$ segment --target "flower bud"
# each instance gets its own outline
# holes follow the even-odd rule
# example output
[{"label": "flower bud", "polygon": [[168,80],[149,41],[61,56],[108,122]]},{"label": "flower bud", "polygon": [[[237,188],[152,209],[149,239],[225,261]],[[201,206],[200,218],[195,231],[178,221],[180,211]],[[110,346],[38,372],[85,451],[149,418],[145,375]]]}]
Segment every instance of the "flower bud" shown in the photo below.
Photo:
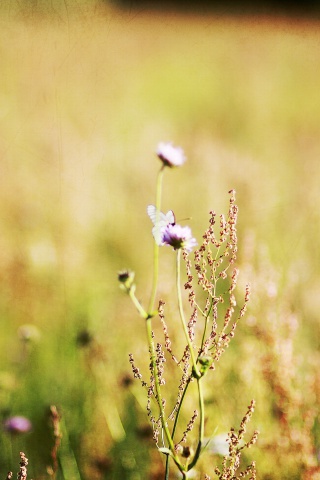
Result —
[{"label": "flower bud", "polygon": [[132,288],[135,274],[132,272],[128,270],[125,270],[118,273],[118,280],[123,288],[128,291]]}]

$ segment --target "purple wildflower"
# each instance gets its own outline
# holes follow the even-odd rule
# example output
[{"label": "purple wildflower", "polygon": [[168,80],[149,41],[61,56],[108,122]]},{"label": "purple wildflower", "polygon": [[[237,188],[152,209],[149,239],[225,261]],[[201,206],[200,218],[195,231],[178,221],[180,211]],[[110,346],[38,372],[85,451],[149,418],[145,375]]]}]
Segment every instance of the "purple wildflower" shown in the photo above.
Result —
[{"label": "purple wildflower", "polygon": [[30,431],[32,427],[30,420],[25,417],[21,416],[12,416],[14,417],[9,417],[4,423],[4,429],[8,432],[17,434],[22,433],[26,433]]},{"label": "purple wildflower", "polygon": [[162,240],[163,244],[170,245],[176,250],[181,248],[185,249],[190,252],[197,244],[196,239],[192,237],[191,229],[187,226],[183,227],[177,224],[170,224],[162,231]]},{"label": "purple wildflower", "polygon": [[165,166],[172,167],[180,166],[184,164],[186,160],[186,158],[182,149],[183,148],[173,146],[173,143],[169,143],[159,142],[156,153]]}]

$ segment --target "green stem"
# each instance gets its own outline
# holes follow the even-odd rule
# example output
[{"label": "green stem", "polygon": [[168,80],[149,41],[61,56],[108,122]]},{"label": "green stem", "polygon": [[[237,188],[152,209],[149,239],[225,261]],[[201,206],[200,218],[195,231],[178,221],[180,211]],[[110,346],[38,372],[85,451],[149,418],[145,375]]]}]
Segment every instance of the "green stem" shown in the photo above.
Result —
[{"label": "green stem", "polygon": [[[191,377],[189,377],[186,384],[182,395],[180,401],[175,418],[173,426],[171,436],[173,440],[175,433],[175,431],[177,426],[178,420],[180,413],[181,407],[186,393],[189,385],[190,385]],[[165,480],[169,480],[169,464],[170,458],[168,455],[166,461]]]},{"label": "green stem", "polygon": [[152,369],[154,378],[157,402],[159,407],[162,424],[167,440],[169,444],[170,448],[174,450],[174,445],[167,425],[164,418],[164,412],[161,391],[159,381],[157,368],[156,363],[156,358],[153,340],[151,318],[149,318],[146,322],[147,331],[147,335],[150,353]]},{"label": "green stem", "polygon": [[[202,386],[201,379],[201,374],[198,368],[194,353],[193,347],[188,332],[185,318],[182,303],[181,286],[180,288],[181,280],[180,276],[181,264],[181,248],[177,252],[177,284],[178,302],[180,317],[182,325],[190,352],[193,368],[193,373],[197,380],[198,394],[200,415],[199,426],[199,439],[196,451],[192,461],[188,466],[188,471],[192,469],[196,464],[199,458],[201,451],[203,442],[204,432],[204,399]],[[185,395],[188,385],[187,383],[183,396]],[[177,416],[180,412],[181,400],[179,407]],[[176,417],[175,421],[174,428],[175,429],[177,421],[177,417]],[[173,429],[172,438],[174,434],[174,430]],[[186,479],[186,476],[182,477]]]},{"label": "green stem", "polygon": [[142,317],[146,319],[149,318],[149,315],[144,309],[135,295],[134,288],[130,288],[128,291],[128,293],[133,303],[137,309],[139,313]]},{"label": "green stem", "polygon": [[190,385],[191,377],[189,377],[186,384],[177,410],[171,436],[174,438],[174,436],[178,420],[180,413],[181,407],[185,396],[189,385]]},{"label": "green stem", "polygon": [[190,352],[194,375],[196,378],[200,378],[201,374],[198,369],[195,357],[193,348],[188,332],[182,304],[181,286],[180,285],[181,281],[180,276],[181,252],[181,249],[177,249],[176,275],[177,291],[178,301],[178,305],[180,316],[181,322]]},{"label": "green stem", "polygon": [[203,351],[203,347],[205,340],[207,329],[207,328],[209,321],[209,317],[212,309],[213,303],[213,298],[211,298],[210,306],[207,314],[203,316],[205,317],[205,323],[202,337],[200,351],[201,352]]},{"label": "green stem", "polygon": [[199,399],[200,418],[199,427],[199,439],[196,451],[194,457],[192,461],[188,466],[188,470],[191,470],[196,464],[199,458],[201,451],[204,438],[204,398],[203,394],[201,378],[197,378],[198,393]]},{"label": "green stem", "polygon": [[168,454],[166,460],[165,475],[165,480],[169,480],[169,473],[170,461],[170,457]]},{"label": "green stem", "polygon": [[[157,289],[158,284],[159,268],[159,245],[154,241],[153,264],[153,278],[151,295],[148,309],[149,315],[154,310],[154,306]],[[156,196],[156,215],[158,216],[160,212],[161,205],[162,189],[164,169],[165,168],[164,164],[160,169],[157,177]],[[158,220],[156,217],[156,224]]]},{"label": "green stem", "polygon": [[152,331],[151,318],[147,318],[146,322],[147,334],[153,376],[154,378],[156,398],[159,408],[162,427],[173,459],[176,464],[181,472],[182,472],[184,468],[175,453],[175,446],[166,421],[165,416],[163,405],[161,390],[159,382],[158,372],[156,362],[156,356],[154,347]]},{"label": "green stem", "polygon": [[[136,307],[141,316],[146,319],[147,335],[152,369],[152,373],[154,378],[155,390],[155,398],[158,404],[160,415],[162,427],[165,433],[165,436],[168,443],[172,458],[176,464],[182,474],[185,468],[181,463],[175,453],[175,448],[172,435],[170,433],[165,417],[161,392],[156,361],[156,357],[153,340],[152,327],[152,315],[148,314],[143,308],[139,301],[135,295],[134,288],[129,288],[127,291],[133,303]],[[167,455],[167,465],[169,465],[168,458],[169,460],[169,455]],[[169,470],[166,469],[167,472],[166,475],[169,474]],[[167,480],[170,478],[166,476]]]}]

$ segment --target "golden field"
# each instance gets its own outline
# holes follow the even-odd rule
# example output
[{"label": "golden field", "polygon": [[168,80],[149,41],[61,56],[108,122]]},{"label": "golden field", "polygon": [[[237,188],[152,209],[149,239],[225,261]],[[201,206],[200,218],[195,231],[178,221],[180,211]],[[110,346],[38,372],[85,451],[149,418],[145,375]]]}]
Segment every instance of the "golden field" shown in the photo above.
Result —
[{"label": "golden field", "polygon": [[[249,281],[252,286],[252,302],[233,342],[207,387],[208,428],[221,433],[238,423],[252,397],[258,402],[251,426],[260,430],[259,442],[247,453],[257,462],[258,479],[319,479],[319,320],[320,300],[319,254],[320,106],[320,34],[318,21],[271,16],[241,16],[152,11],[142,8],[125,10],[104,4],[74,1],[69,3],[4,3],[0,9],[0,181],[0,280],[1,337],[0,406],[3,421],[12,415],[24,415],[33,422],[32,433],[11,436],[1,431],[1,475],[16,466],[19,450],[29,457],[31,479],[49,478],[45,468],[51,464],[52,431],[47,418],[48,407],[55,404],[62,411],[63,435],[58,478],[160,479],[162,464],[151,439],[142,439],[140,434],[147,424],[143,392],[137,384],[124,389],[123,381],[130,372],[127,353],[132,352],[143,370],[148,364],[144,324],[117,284],[117,272],[125,267],[135,270],[138,294],[145,303],[149,298],[152,260],[151,224],[145,206],[154,202],[156,177],[160,164],[154,152],[159,141],[171,141],[183,148],[188,160],[183,168],[166,171],[162,209],[174,209],[178,219],[186,219],[198,240],[207,227],[209,211],[226,212],[231,187],[237,191],[240,289]],[[160,297],[172,302],[173,254],[166,248],[161,251]],[[206,453],[198,471],[212,476],[218,457]]]}]

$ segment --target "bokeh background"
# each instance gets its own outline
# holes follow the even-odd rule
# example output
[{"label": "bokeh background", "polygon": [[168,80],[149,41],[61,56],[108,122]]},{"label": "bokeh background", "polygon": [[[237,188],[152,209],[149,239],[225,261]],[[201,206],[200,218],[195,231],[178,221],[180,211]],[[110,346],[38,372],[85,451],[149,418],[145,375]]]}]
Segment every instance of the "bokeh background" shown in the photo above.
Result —
[{"label": "bokeh background", "polygon": [[[320,279],[319,274],[320,40],[317,4],[266,4],[256,10],[249,4],[221,5],[173,3],[165,5],[139,2],[108,3],[96,0],[32,1],[1,1],[0,14],[0,320],[0,412],[3,425],[0,434],[0,472],[16,471],[21,449],[29,459],[29,476],[35,480],[49,478],[54,438],[48,413],[50,405],[56,405],[61,415],[62,440],[56,479],[163,479],[163,463],[153,444],[146,417],[144,392],[132,382],[127,353],[132,352],[143,371],[148,366],[144,324],[117,284],[117,272],[125,267],[135,271],[139,298],[146,303],[150,293],[152,238],[145,206],[154,202],[156,177],[160,164],[154,152],[159,141],[171,141],[183,147],[188,160],[183,168],[166,171],[162,209],[173,209],[179,219],[189,218],[194,235],[199,239],[208,224],[208,211],[227,212],[230,188],[235,188],[240,211],[238,230],[239,245],[240,291],[247,281],[252,284],[252,302],[235,338],[207,388],[208,435],[224,433],[232,426],[237,427],[252,397],[258,401],[251,425],[261,431],[258,443],[244,458],[245,463],[256,459],[260,479],[319,479],[319,343]],[[162,249],[160,296],[170,301],[174,258],[169,249]],[[31,420],[33,429],[28,433],[7,432],[3,423],[18,414]],[[222,458],[209,450],[203,457],[198,475],[211,474]]]}]

